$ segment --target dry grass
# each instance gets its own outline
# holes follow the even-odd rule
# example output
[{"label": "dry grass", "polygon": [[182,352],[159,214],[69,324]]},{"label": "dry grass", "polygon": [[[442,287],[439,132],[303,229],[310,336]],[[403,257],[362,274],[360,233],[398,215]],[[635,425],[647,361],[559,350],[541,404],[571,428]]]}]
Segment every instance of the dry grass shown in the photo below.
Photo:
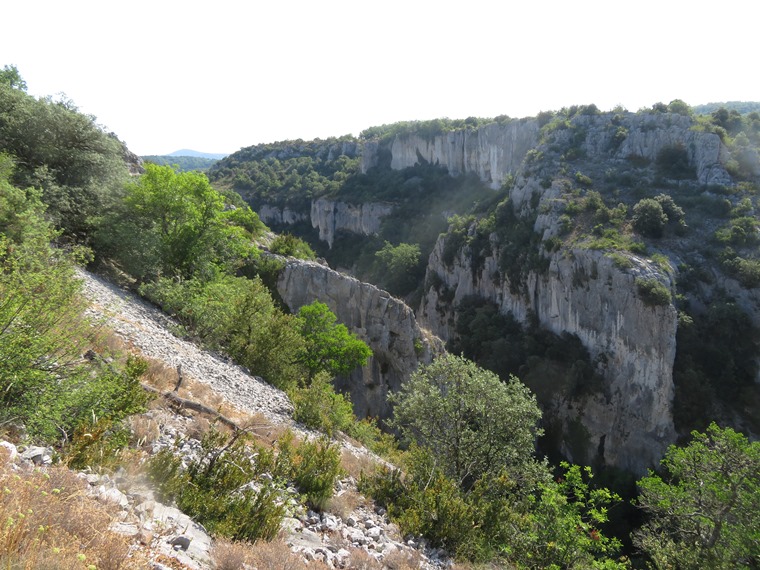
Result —
[{"label": "dry grass", "polygon": [[292,552],[287,544],[282,540],[274,540],[270,542],[261,541],[254,544],[242,542],[235,542],[219,539],[215,543],[212,555],[216,570],[239,570],[247,568],[259,570],[300,570],[308,568],[314,568],[314,564],[308,566],[302,557]]},{"label": "dry grass", "polygon": [[352,549],[346,567],[355,570],[415,570],[421,567],[422,561],[422,557],[417,551],[407,551],[395,550],[384,556],[382,562],[379,561],[366,551],[359,549]]},{"label": "dry grass", "polygon": [[338,495],[331,497],[326,504],[326,510],[338,516],[344,520],[361,505],[366,502],[365,498],[357,492],[352,490],[347,490]]},{"label": "dry grass", "polygon": [[370,455],[363,453],[357,454],[349,450],[344,448],[341,455],[341,467],[352,477],[358,480],[363,473],[365,476],[374,474],[380,468],[380,463]]},{"label": "dry grass", "polygon": [[0,520],[4,521],[0,529],[0,567],[40,570],[52,568],[81,570],[93,564],[98,570],[128,570],[147,567],[147,560],[138,553],[130,553],[127,539],[107,530],[113,519],[107,506],[86,495],[83,488],[85,483],[65,468],[51,468],[47,471],[15,472],[7,461],[5,450],[0,450],[0,486],[3,496],[0,506]]},{"label": "dry grass", "polygon": [[149,448],[158,438],[160,434],[159,424],[154,419],[143,414],[129,416],[128,422],[132,433],[134,444],[137,448]]},{"label": "dry grass", "polygon": [[422,561],[422,556],[419,552],[412,550],[396,550],[384,557],[383,563],[385,568],[392,570],[415,570],[421,567]]}]

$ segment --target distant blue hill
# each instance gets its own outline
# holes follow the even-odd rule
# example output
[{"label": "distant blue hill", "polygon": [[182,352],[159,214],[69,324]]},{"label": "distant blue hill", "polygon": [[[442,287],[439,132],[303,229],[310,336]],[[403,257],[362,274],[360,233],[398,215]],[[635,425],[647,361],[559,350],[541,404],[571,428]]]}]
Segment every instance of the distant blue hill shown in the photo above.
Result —
[{"label": "distant blue hill", "polygon": [[230,153],[207,153],[186,149],[182,149],[173,152],[165,156],[175,157],[186,156],[199,158],[220,159],[226,157]]}]

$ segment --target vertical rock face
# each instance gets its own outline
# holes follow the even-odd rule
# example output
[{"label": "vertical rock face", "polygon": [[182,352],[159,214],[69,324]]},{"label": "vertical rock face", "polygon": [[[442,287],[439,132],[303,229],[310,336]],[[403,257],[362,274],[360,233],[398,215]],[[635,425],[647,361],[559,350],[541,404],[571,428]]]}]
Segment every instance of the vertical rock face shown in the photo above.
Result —
[{"label": "vertical rock face", "polygon": [[341,322],[368,344],[374,353],[368,364],[345,378],[339,379],[338,387],[350,393],[356,414],[360,417],[371,416],[385,418],[389,416],[388,392],[397,390],[419,364],[430,362],[433,355],[441,351],[441,342],[420,328],[413,312],[408,306],[381,289],[312,262],[289,260],[277,283],[278,292],[291,310],[295,312],[302,306],[317,300],[326,304]]},{"label": "vertical rock face", "polygon": [[[461,252],[449,268],[442,261],[443,241],[439,240],[428,266],[428,283],[433,272],[439,286],[428,291],[419,311],[420,322],[446,340],[452,335],[453,308],[465,296],[476,295],[497,304],[503,313],[510,312],[523,323],[533,313],[543,327],[558,334],[565,332],[577,335],[603,369],[605,380],[603,393],[569,407],[568,402],[554,401],[555,410],[565,422],[580,421],[588,435],[585,457],[575,457],[575,461],[588,461],[596,456],[607,464],[641,473],[648,467],[656,465],[668,445],[676,440],[671,409],[673,393],[672,368],[675,355],[676,309],[671,305],[649,307],[638,295],[634,281],[636,277],[667,279],[645,261],[631,255],[636,267],[623,272],[603,252],[587,250],[563,250],[552,255],[548,272],[529,273],[524,293],[511,293],[508,281],[494,280],[491,276],[499,272],[496,257],[486,257],[483,269],[474,275],[466,252]],[[442,301],[442,291],[448,291],[449,300]]]},{"label": "vertical rock face", "polygon": [[[453,176],[471,172],[475,173],[493,188],[499,188],[507,175],[516,173],[528,151],[538,144],[539,124],[534,118],[502,124],[493,123],[474,130],[459,130],[428,138],[415,135],[396,137],[391,145],[391,169],[401,169],[413,166],[423,160],[446,167]],[[377,165],[379,146],[376,142],[367,142],[363,148],[362,165],[364,173],[369,168]]]},{"label": "vertical rock face", "polygon": [[308,219],[307,215],[296,211],[287,207],[281,207],[265,204],[258,208],[258,214],[261,220],[266,224],[280,224],[291,225],[299,222]]},{"label": "vertical rock face", "polygon": [[319,240],[326,241],[331,248],[336,232],[343,230],[366,236],[377,234],[380,230],[380,226],[383,218],[391,213],[393,208],[391,204],[375,203],[354,204],[330,200],[321,198],[312,202],[311,209],[311,222],[313,227],[319,230]]},{"label": "vertical rock face", "polygon": [[670,147],[680,147],[686,151],[690,164],[694,166],[698,182],[702,184],[732,184],[731,178],[725,169],[724,164],[728,158],[728,151],[717,134],[692,129],[694,123],[690,117],[676,114],[626,114],[618,124],[626,129],[626,136],[612,153],[609,152],[616,147],[612,140],[616,133],[616,129],[610,129],[609,118],[605,116],[584,116],[575,118],[576,126],[587,129],[583,147],[591,159],[608,160],[612,157],[622,159],[634,156],[655,161],[663,150]]}]

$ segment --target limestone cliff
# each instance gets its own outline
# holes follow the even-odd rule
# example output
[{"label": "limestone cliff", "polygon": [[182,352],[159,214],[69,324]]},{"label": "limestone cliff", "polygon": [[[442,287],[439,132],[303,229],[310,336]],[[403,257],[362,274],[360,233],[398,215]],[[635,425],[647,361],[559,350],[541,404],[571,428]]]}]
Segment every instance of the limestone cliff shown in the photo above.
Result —
[{"label": "limestone cliff", "polygon": [[380,226],[383,218],[392,212],[393,206],[389,204],[371,202],[355,204],[321,198],[312,202],[311,207],[311,219],[312,227],[319,230],[319,239],[327,242],[331,248],[336,232],[343,230],[365,236],[377,234],[380,230]]},{"label": "limestone cliff", "polygon": [[301,212],[292,209],[286,206],[282,207],[268,204],[265,204],[257,208],[257,212],[261,220],[266,224],[287,225],[291,225],[308,219],[307,215]]},{"label": "limestone cliff", "polygon": [[[526,119],[503,124],[493,123],[477,129],[467,129],[449,132],[430,138],[413,135],[397,137],[391,142],[391,168],[398,170],[415,165],[423,160],[447,168],[452,176],[470,172],[476,173],[481,179],[495,189],[500,187],[506,177],[517,172],[526,154],[538,144],[539,124],[535,119]],[[362,166],[363,172],[378,164],[379,145],[373,141],[365,144],[362,150]]]},{"label": "limestone cliff", "polygon": [[345,378],[338,379],[338,388],[350,392],[356,416],[388,417],[390,410],[387,398],[389,392],[397,390],[419,364],[430,362],[433,355],[441,351],[441,342],[420,327],[412,310],[406,304],[373,285],[365,283],[316,263],[289,259],[278,280],[277,289],[283,300],[292,311],[296,311],[302,306],[317,300],[325,303],[341,322],[368,344],[374,353],[368,364]]},{"label": "limestone cliff", "polygon": [[[625,271],[618,269],[612,260],[601,252],[581,249],[562,250],[551,255],[548,272],[533,271],[527,274],[525,292],[513,293],[508,280],[496,280],[491,276],[500,274],[496,255],[487,256],[480,271],[473,271],[471,256],[465,248],[450,267],[443,262],[444,239],[440,239],[430,258],[427,281],[436,281],[441,285],[429,288],[419,311],[420,321],[447,341],[453,334],[451,326],[455,319],[454,308],[460,300],[469,295],[476,295],[496,303],[504,313],[509,312],[524,323],[532,313],[546,329],[559,334],[565,332],[577,335],[590,352],[605,379],[604,392],[572,405],[557,393],[549,415],[558,415],[566,425],[579,420],[588,434],[586,448],[575,461],[601,460],[605,463],[640,473],[657,462],[669,444],[675,441],[671,407],[673,395],[672,369],[675,352],[676,310],[672,305],[649,307],[638,295],[634,282],[637,277],[649,277],[671,283],[645,259],[631,256],[634,267]],[[572,457],[573,450],[565,448],[563,452]]]}]

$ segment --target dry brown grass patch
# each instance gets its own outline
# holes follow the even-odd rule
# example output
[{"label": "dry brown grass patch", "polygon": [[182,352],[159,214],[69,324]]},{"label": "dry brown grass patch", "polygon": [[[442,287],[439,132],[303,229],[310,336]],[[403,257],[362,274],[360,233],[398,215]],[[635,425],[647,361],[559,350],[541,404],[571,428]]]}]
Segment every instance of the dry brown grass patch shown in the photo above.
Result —
[{"label": "dry brown grass patch", "polygon": [[347,473],[355,479],[358,479],[363,473],[365,476],[374,474],[380,467],[380,463],[368,454],[361,453],[357,454],[349,450],[344,448],[341,454],[341,466]]},{"label": "dry brown grass patch", "polygon": [[130,554],[127,539],[107,530],[113,519],[108,507],[85,494],[83,481],[63,467],[50,468],[47,472],[35,471],[17,473],[4,460],[0,466],[0,488],[4,499],[0,502],[0,520],[5,521],[0,530],[0,563],[2,567],[31,569],[56,568],[64,569],[75,568],[80,570],[90,564],[101,570],[126,570],[146,567],[147,561],[138,553]]},{"label": "dry brown grass patch", "polygon": [[277,539],[270,542],[261,541],[254,544],[242,542],[232,542],[222,539],[217,539],[212,554],[216,570],[238,570],[246,568],[256,568],[256,570],[301,570],[307,568],[314,568],[313,564],[308,566],[301,556],[292,552],[287,544],[282,539]]},{"label": "dry brown grass patch", "polygon": [[338,516],[344,520],[361,505],[365,503],[364,497],[357,492],[352,490],[348,490],[330,498],[326,505],[326,510]]},{"label": "dry brown grass patch", "polygon": [[421,567],[422,561],[422,555],[418,552],[414,550],[395,550],[384,557],[383,562],[384,567],[390,570],[415,570]]}]

